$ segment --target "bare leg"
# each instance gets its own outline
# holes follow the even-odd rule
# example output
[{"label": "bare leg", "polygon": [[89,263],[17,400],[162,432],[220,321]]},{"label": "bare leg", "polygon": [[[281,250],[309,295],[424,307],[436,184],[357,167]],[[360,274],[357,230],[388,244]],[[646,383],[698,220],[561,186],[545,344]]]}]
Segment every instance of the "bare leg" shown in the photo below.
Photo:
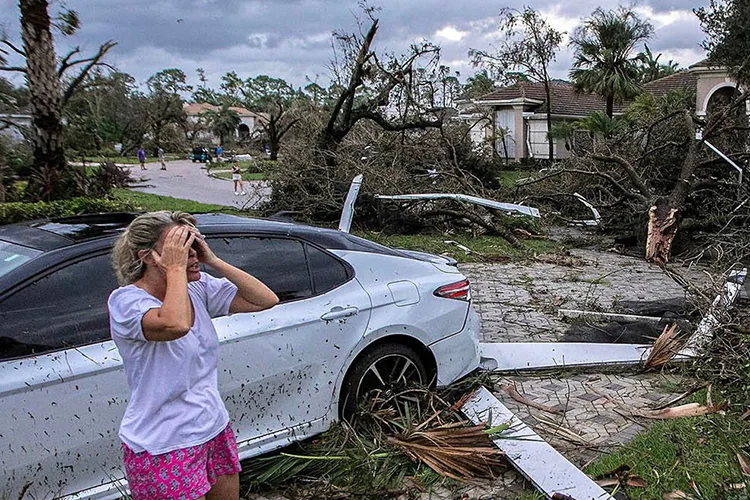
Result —
[{"label": "bare leg", "polygon": [[205,496],[206,500],[239,500],[239,474],[234,474],[232,475],[226,475],[218,476],[216,482],[211,489]]}]

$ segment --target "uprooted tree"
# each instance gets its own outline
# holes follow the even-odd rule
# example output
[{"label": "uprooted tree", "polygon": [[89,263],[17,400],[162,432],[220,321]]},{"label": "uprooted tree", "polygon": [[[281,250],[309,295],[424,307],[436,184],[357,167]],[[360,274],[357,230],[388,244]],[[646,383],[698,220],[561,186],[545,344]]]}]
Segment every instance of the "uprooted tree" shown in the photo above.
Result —
[{"label": "uprooted tree", "polygon": [[[64,156],[62,119],[63,109],[94,67],[100,64],[103,58],[115,44],[112,40],[102,44],[94,55],[89,57],[82,56],[80,48],[73,49],[57,62],[52,32],[54,28],[64,35],[73,34],[79,26],[79,19],[74,11],[64,10],[54,19],[50,17],[48,0],[19,0],[22,48],[6,38],[0,40],[0,71],[24,73],[29,91],[32,115],[31,136],[33,150],[35,175],[30,178],[29,189],[42,199],[55,199],[76,194],[75,173],[69,170]],[[14,66],[8,63],[8,56],[22,59],[26,64]],[[69,70],[78,67],[82,69],[74,76],[68,76]]]},{"label": "uprooted tree", "polygon": [[439,128],[443,122],[442,117],[431,109],[426,109],[423,92],[426,88],[425,71],[417,71],[422,58],[431,58],[426,66],[434,66],[438,59],[439,48],[427,42],[412,46],[409,54],[400,58],[393,55],[383,62],[371,47],[380,23],[373,15],[373,9],[366,10],[370,25],[366,32],[354,33],[333,33],[339,49],[332,67],[334,80],[343,89],[333,105],[324,128],[318,135],[316,143],[317,150],[326,168],[336,168],[338,148],[349,133],[361,120],[369,120],[384,130],[394,132],[402,132],[414,129]]},{"label": "uprooted tree", "polygon": [[470,139],[469,124],[447,119],[441,103],[450,101],[451,92],[448,69],[440,65],[437,48],[427,42],[412,46],[409,53],[401,56],[377,54],[373,46],[379,24],[368,10],[367,22],[357,34],[333,34],[337,43],[333,64],[334,87],[339,93],[323,108],[312,107],[301,115],[292,136],[286,141],[284,158],[271,168],[272,195],[266,210],[294,212],[294,218],[333,223],[339,218],[346,193],[354,175],[364,174],[364,183],[357,202],[355,222],[369,227],[404,232],[462,227],[498,234],[518,245],[517,240],[507,228],[503,218],[478,208],[458,203],[396,203],[375,199],[374,194],[395,194],[432,192],[463,193],[486,197],[497,184],[497,167],[491,154],[475,149]]},{"label": "uprooted tree", "polygon": [[[744,103],[750,94],[733,90],[712,99],[706,118],[697,116],[694,109],[695,95],[688,93],[672,93],[661,96],[643,94],[626,110],[625,117],[618,119],[618,125],[595,131],[578,132],[571,157],[561,162],[558,167],[522,184],[521,191],[536,199],[552,201],[556,204],[572,199],[572,193],[577,192],[599,206],[610,229],[623,229],[638,234],[647,223],[646,260],[664,265],[669,259],[678,226],[688,220],[691,231],[706,230],[729,221],[731,210],[740,203],[736,173],[730,165],[708,147],[708,142],[718,148],[735,163],[747,159],[747,118],[744,111]],[[734,218],[732,224],[744,220]]]}]

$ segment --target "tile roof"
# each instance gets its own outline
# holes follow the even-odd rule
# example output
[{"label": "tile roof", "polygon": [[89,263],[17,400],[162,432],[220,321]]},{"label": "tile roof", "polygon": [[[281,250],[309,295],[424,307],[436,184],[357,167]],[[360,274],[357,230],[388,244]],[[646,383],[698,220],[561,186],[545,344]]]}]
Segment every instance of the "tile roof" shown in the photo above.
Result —
[{"label": "tile roof", "polygon": [[[604,111],[606,107],[606,101],[598,95],[587,93],[578,93],[574,90],[573,85],[567,82],[553,82],[551,86],[552,100],[552,113],[560,115],[586,116],[596,111]],[[546,101],[544,85],[540,83],[523,82],[512,86],[502,88],[478,98],[478,102],[500,100],[508,100],[522,98]],[[544,103],[536,111],[545,111]],[[617,105],[615,111],[619,111]]]},{"label": "tile roof", "polygon": [[672,91],[689,89],[695,91],[697,87],[697,76],[693,72],[687,71],[682,71],[648,83],[643,86],[644,91],[658,97],[666,94]]},{"label": "tile roof", "polygon": [[[552,113],[558,115],[565,115],[585,117],[596,111],[606,111],[606,100],[598,95],[588,93],[577,93],[571,83],[565,82],[553,82],[551,87],[552,97]],[[523,98],[542,101],[542,104],[531,104],[535,112],[544,112],[546,97],[543,83],[522,82],[517,84],[501,88],[477,99],[478,103],[501,100],[510,100]],[[696,90],[697,77],[693,72],[683,71],[648,83],[643,86],[644,91],[660,96],[674,90],[687,89]],[[615,113],[623,112],[629,102],[615,104]]]}]

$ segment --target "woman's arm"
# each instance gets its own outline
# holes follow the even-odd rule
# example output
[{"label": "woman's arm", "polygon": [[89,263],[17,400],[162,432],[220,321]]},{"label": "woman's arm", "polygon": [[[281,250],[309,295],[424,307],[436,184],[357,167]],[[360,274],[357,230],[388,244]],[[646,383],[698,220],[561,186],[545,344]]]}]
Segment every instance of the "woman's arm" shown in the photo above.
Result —
[{"label": "woman's arm", "polygon": [[242,270],[222,260],[216,256],[202,237],[199,236],[195,239],[199,261],[213,268],[238,287],[237,293],[229,308],[229,313],[254,312],[261,311],[272,307],[280,301],[275,293],[259,280]]},{"label": "woman's arm", "polygon": [[166,292],[161,307],[149,310],[143,317],[141,323],[144,336],[148,341],[171,341],[185,336],[191,328],[194,320],[191,303],[188,293],[187,273],[186,269],[189,250],[196,236],[185,226],[175,226],[167,234],[164,240],[161,255],[152,249],[150,260],[165,274],[166,282]]}]

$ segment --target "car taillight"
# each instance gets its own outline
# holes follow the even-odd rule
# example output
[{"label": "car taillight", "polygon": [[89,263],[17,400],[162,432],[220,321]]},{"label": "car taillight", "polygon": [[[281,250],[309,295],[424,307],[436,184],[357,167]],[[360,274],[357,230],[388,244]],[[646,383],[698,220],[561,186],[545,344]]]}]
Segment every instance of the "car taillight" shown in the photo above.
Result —
[{"label": "car taillight", "polygon": [[467,301],[471,299],[470,288],[470,281],[466,279],[461,281],[442,286],[434,291],[434,295],[440,297]]}]

